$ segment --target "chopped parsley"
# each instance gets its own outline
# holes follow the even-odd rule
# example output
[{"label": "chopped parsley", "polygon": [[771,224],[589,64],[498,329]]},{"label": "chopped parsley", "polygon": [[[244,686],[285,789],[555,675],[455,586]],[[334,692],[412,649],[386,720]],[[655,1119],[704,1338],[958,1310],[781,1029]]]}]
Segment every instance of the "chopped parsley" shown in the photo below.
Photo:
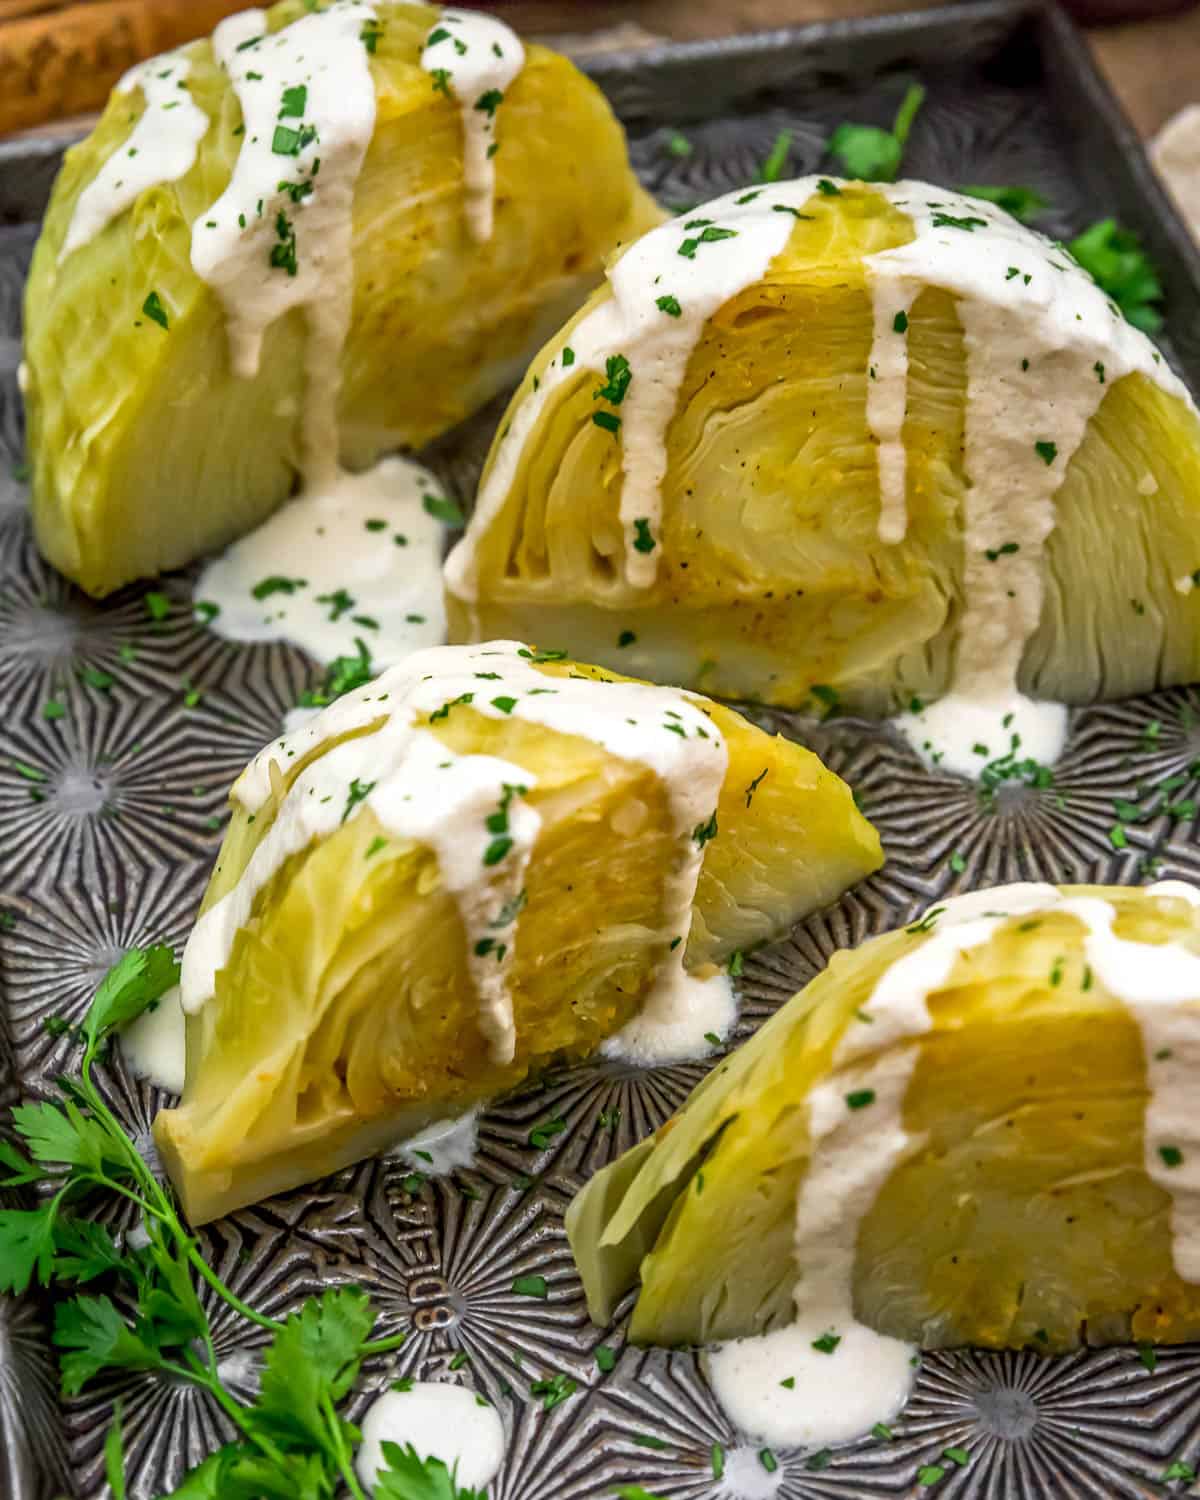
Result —
[{"label": "chopped parsley", "polygon": [[429,724],[447,719],[452,709],[460,705],[468,705],[473,702],[474,693],[466,692],[457,697],[444,703],[437,709],[431,712],[429,716]]},{"label": "chopped parsley", "polygon": [[768,155],[756,173],[756,180],[763,183],[774,183],[782,177],[787,166],[793,132],[789,129],[784,129],[777,135]]},{"label": "chopped parsley", "polygon": [[575,354],[573,349],[565,345],[561,352],[562,364],[563,368],[568,368],[574,365],[575,361]]},{"label": "chopped parsley", "polygon": [[692,154],[693,145],[681,132],[675,131],[670,134],[665,143],[665,149],[668,154],[678,159],[684,158]]},{"label": "chopped parsley", "polygon": [[819,178],[817,186],[820,193],[825,196],[841,196],[841,190],[834,182],[827,178]]},{"label": "chopped parsley", "polygon": [[609,1373],[614,1369],[617,1362],[617,1354],[610,1346],[600,1345],[595,1349],[594,1354],[595,1363],[602,1373]]},{"label": "chopped parsley", "polygon": [[450,87],[450,75],[448,70],[443,68],[431,69],[432,88],[434,92],[440,92],[449,97],[451,92]]},{"label": "chopped parsley", "polygon": [[[577,1382],[561,1373],[556,1373],[550,1377],[533,1381],[530,1386],[530,1394],[541,1399],[544,1411],[550,1411],[570,1397],[577,1388]],[[519,1278],[517,1280],[536,1281],[542,1278]],[[518,1289],[515,1281],[514,1290]]]},{"label": "chopped parsley", "polygon": [[343,588],[339,588],[331,592],[316,596],[318,603],[328,604],[330,611],[329,620],[336,623],[342,616],[355,608],[357,601]]},{"label": "chopped parsley", "polygon": [[833,1354],[841,1341],[841,1336],[830,1330],[812,1342],[811,1347],[818,1352],[829,1355]]},{"label": "chopped parsley", "polygon": [[908,318],[906,312],[902,310],[897,312],[893,320],[893,330],[898,334],[904,334],[908,328]]},{"label": "chopped parsley", "polygon": [[1180,1149],[1173,1145],[1163,1145],[1158,1148],[1158,1153],[1164,1165],[1172,1169],[1179,1167],[1183,1162],[1183,1155]]},{"label": "chopped parsley", "polygon": [[675,296],[667,294],[656,298],[656,306],[663,312],[669,316],[677,318],[681,316],[682,310],[681,305]]},{"label": "chopped parsley", "polygon": [[[700,244],[716,242],[737,237],[738,231],[709,224],[701,232],[697,238],[685,238],[676,253],[686,258],[693,259]],[[691,221],[695,223],[704,221]]]},{"label": "chopped parsley", "polygon": [[627,358],[621,353],[606,358],[606,382],[593,392],[593,399],[602,399],[619,406],[623,401],[633,377]]},{"label": "chopped parsley", "polygon": [[745,794],[746,805],[749,809],[756,790],[768,774],[770,768],[764,768],[751,782],[746,789]]},{"label": "chopped parsley", "polygon": [[905,932],[911,935],[920,935],[932,931],[938,918],[945,910],[945,906],[939,906],[930,909],[917,921],[905,928]]},{"label": "chopped parsley", "polygon": [[475,110],[485,113],[490,119],[494,117],[497,108],[503,100],[503,93],[499,90],[494,88],[486,91],[478,98],[473,106]]},{"label": "chopped parsley", "polygon": [[592,420],[595,425],[615,435],[619,432],[621,425],[621,418],[608,411],[598,411],[592,413]]},{"label": "chopped parsley", "polygon": [[528,1142],[531,1147],[537,1150],[547,1149],[554,1137],[566,1131],[566,1122],[560,1118],[555,1118],[539,1124],[532,1128],[528,1136]]},{"label": "chopped parsley", "polygon": [[465,518],[459,506],[450,499],[429,494],[422,494],[422,506],[428,514],[450,526],[461,527],[465,525]]},{"label": "chopped parsley", "polygon": [[1019,544],[1011,541],[1005,543],[994,549],[985,549],[985,557],[992,562],[997,561],[1000,557],[1014,554],[1019,551]]},{"label": "chopped parsley", "polygon": [[620,632],[617,641],[618,648],[625,648],[635,643],[637,639],[636,633],[627,629]]},{"label": "chopped parsley", "polygon": [[987,227],[987,220],[972,216],[958,217],[934,210],[931,222],[933,228],[949,227],[972,233],[976,227]]},{"label": "chopped parsley", "polygon": [[1057,457],[1058,450],[1055,442],[1044,440],[1039,440],[1034,442],[1034,449],[1048,467],[1052,465]]},{"label": "chopped parsley", "polygon": [[745,957],[743,950],[736,950],[731,954],[727,967],[727,971],[730,977],[736,978],[743,976]]},{"label": "chopped parsley", "polygon": [[[641,553],[648,554],[655,549],[656,543],[650,529],[650,524],[648,518],[637,518],[634,523],[635,538],[633,544],[635,550]],[[597,418],[602,414],[595,414]]]},{"label": "chopped parsley", "polygon": [[274,129],[272,140],[272,152],[279,155],[296,156],[316,139],[317,133],[314,126],[301,126],[299,129],[277,123]]},{"label": "chopped parsley", "polygon": [[275,219],[276,243],[272,245],[268,259],[272,269],[284,269],[289,277],[294,277],[298,272],[297,241],[294,227],[284,212],[280,209]]},{"label": "chopped parsley", "polygon": [[302,118],[305,112],[307,101],[307,86],[302,84],[283,89],[281,106],[279,110],[278,118]]},{"label": "chopped parsley", "polygon": [[845,1096],[845,1103],[850,1110],[856,1111],[872,1104],[876,1097],[875,1091],[870,1089],[862,1089],[850,1093]]},{"label": "chopped parsley", "polygon": [[142,305],[142,310],[146,317],[159,325],[165,330],[169,329],[168,315],[157,291],[151,289]]},{"label": "chopped parsley", "polygon": [[341,816],[340,823],[344,824],[355,807],[367,799],[376,784],[374,781],[368,782],[360,782],[357,778],[353,778],[348,789],[346,802]]},{"label": "chopped parsley", "polygon": [[58,700],[52,698],[43,703],[42,712],[43,718],[49,721],[61,720],[66,714],[66,707]]},{"label": "chopped parsley", "polygon": [[697,825],[693,831],[692,838],[701,849],[710,841],[716,838],[718,831],[717,813],[715,810],[707,821]]},{"label": "chopped parsley", "polygon": [[297,588],[306,586],[307,580],[303,579],[294,579],[279,575],[270,575],[252,587],[251,593],[254,598],[260,601],[277,593],[294,594]]},{"label": "chopped parsley", "polygon": [[376,20],[369,20],[364,23],[360,33],[360,39],[363,43],[368,53],[374,55],[377,49],[378,40],[382,33],[382,28]]},{"label": "chopped parsley", "polygon": [[146,612],[154,623],[161,622],[167,618],[171,609],[171,600],[164,594],[157,591],[149,591],[143,597],[143,602]]},{"label": "chopped parsley", "polygon": [[511,1290],[517,1295],[545,1300],[548,1295],[548,1287],[545,1277],[538,1275],[523,1275],[515,1278],[512,1283]]}]

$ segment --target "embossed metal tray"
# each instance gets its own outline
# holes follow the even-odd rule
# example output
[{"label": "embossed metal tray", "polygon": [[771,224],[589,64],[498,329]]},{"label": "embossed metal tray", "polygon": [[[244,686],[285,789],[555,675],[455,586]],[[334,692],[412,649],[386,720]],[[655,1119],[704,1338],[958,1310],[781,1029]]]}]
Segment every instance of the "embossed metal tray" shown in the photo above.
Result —
[{"label": "embossed metal tray", "polygon": [[[1178,1488],[1161,1478],[1174,1459],[1200,1467],[1200,1347],[1161,1351],[1152,1370],[1129,1348],[1059,1358],[965,1352],[930,1355],[891,1442],[868,1440],[831,1453],[780,1452],[773,1472],[722,1417],[691,1354],[626,1348],[623,1330],[591,1327],[563,1232],[563,1209],[586,1176],[665,1120],[705,1071],[700,1063],[644,1071],[598,1061],[546,1078],[483,1116],[477,1166],[424,1184],[397,1160],[371,1161],[205,1229],[206,1251],[240,1294],[276,1315],[325,1283],[360,1282],[373,1296],[384,1332],[411,1331],[404,1349],[368,1369],[350,1417],[396,1374],[471,1382],[501,1407],[509,1451],[492,1500],[584,1500],[635,1483],[662,1497],[855,1497],[923,1495],[917,1472],[951,1445],[969,1450],[967,1467],[950,1466],[934,1492],[983,1500],[1156,1496]],[[174,605],[166,621],[152,622],[137,587],[96,605],[43,564],[32,545],[21,482],[22,412],[16,386],[22,278],[62,141],[0,145],[0,1106],[43,1092],[68,1055],[42,1025],[51,1014],[79,1018],[99,977],[127,944],[184,940],[221,835],[227,786],[319,673],[292,647],[225,643],[192,622],[189,574],[160,583]],[[906,155],[905,173],[941,183],[1022,182],[1054,203],[1049,231],[1064,235],[1111,211],[1143,235],[1167,286],[1171,359],[1200,389],[1200,257],[1150,173],[1137,141],[1062,15],[1021,0],[883,18],[600,59],[589,66],[628,125],[638,173],[665,201],[684,207],[749,180],[782,129],[792,129],[791,172],[819,169],[828,128],[843,119],[886,124],[910,75],[930,88]],[[885,728],[848,721],[819,725],[773,714],[759,717],[814,746],[853,786],[884,837],[889,862],[878,875],[746,966],[738,1039],[745,1037],[843,946],[898,923],[945,892],[1014,879],[1139,882],[1151,874],[1200,878],[1195,811],[1200,792],[1200,692],[1174,690],[1074,713],[1070,745],[1048,788],[1004,783],[991,794],[925,770]],[[150,1500],[228,1433],[205,1396],[151,1376],[98,1385],[76,1401],[59,1401],[44,1304],[32,1297],[0,1303],[0,1498],[103,1494],[101,1446],[113,1396],[124,1397],[131,1496]],[[449,484],[468,495],[496,412],[436,445],[433,460]],[[161,1100],[116,1064],[106,1075],[112,1106],[141,1141]],[[220,1322],[217,1346],[230,1382],[253,1381],[260,1334]],[[576,1389],[548,1413],[530,1393],[531,1383],[560,1372]],[[534,1271],[547,1278],[544,1302],[513,1294],[513,1278]],[[1114,837],[1114,798],[1134,803],[1142,815]],[[536,1149],[530,1130],[554,1118],[567,1127]],[[601,1343],[619,1352],[611,1372],[595,1362]],[[670,153],[674,130],[686,130],[691,154]],[[65,718],[44,717],[48,697],[66,703]],[[714,1443],[724,1451],[724,1476],[713,1476]]]}]

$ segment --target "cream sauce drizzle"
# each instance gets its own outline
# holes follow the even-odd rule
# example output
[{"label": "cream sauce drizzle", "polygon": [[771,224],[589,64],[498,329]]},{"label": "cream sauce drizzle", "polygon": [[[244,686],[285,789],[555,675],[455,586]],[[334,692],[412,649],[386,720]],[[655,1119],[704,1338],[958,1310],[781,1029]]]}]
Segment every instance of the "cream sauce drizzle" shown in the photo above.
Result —
[{"label": "cream sauce drizzle", "polygon": [[353,294],[352,221],[354,187],[374,129],[377,101],[362,29],[375,20],[375,8],[356,0],[341,0],[326,10],[308,14],[267,36],[263,11],[247,11],[221,23],[214,32],[213,49],[242,106],[244,133],[230,183],[218,200],[193,223],[192,269],[218,293],[224,307],[233,371],[242,379],[256,376],[265,330],[291,310],[303,308],[308,330],[305,352],[306,399],[301,424],[304,472],[310,483],[329,482],[336,475],[341,352],[349,329]]},{"label": "cream sauce drizzle", "polygon": [[[985,943],[1010,918],[1051,911],[1074,916],[1084,927],[1084,955],[1103,985],[1128,1007],[1142,1029],[1149,1093],[1143,1137],[1146,1174],[1170,1195],[1174,1265],[1182,1279],[1200,1282],[1200,1131],[1195,1122],[1191,1088],[1200,1065],[1200,957],[1176,942],[1153,946],[1113,935],[1114,907],[1100,898],[1067,895],[1050,885],[1028,883],[977,891],[944,903],[928,938],[885,971],[864,1007],[872,1025],[849,1024],[838,1043],[827,1078],[808,1094],[812,1156],[796,1202],[796,1255],[801,1274],[796,1290],[797,1321],[784,1330],[719,1346],[708,1362],[713,1391],[740,1428],[769,1442],[823,1444],[859,1436],[900,1409],[910,1384],[912,1348],[864,1327],[853,1315],[852,1286],[859,1227],[893,1170],[924,1144],[903,1126],[903,1101],[918,1058],[918,1040],[932,1028],[927,999],[947,983],[958,957]],[[1200,890],[1176,881],[1148,887],[1148,894],[1200,902]],[[851,1108],[846,1097],[866,1088],[876,1096],[867,1107]],[[828,1332],[840,1339],[830,1354],[814,1350],[813,1341]],[[1182,1159],[1169,1166],[1161,1148],[1174,1147]],[[779,1386],[782,1371],[796,1381],[790,1390]]]},{"label": "cream sauce drizzle", "polygon": [[[374,7],[352,0],[341,0],[268,35],[264,10],[247,10],[219,24],[213,34],[213,49],[242,106],[243,141],[226,191],[192,224],[192,270],[213,288],[223,305],[233,373],[249,381],[257,375],[264,333],[286,313],[302,307],[308,326],[305,356],[306,395],[302,423],[303,467],[311,484],[332,480],[338,461],[338,394],[342,384],[341,363],[354,297],[353,223],[354,189],[375,125],[375,88],[362,29],[376,19]],[[292,141],[292,150],[274,150]]]},{"label": "cream sauce drizzle", "polygon": [[504,1428],[496,1409],[465,1386],[438,1382],[416,1382],[406,1391],[386,1390],[372,1402],[361,1422],[362,1443],[355,1457],[355,1467],[361,1481],[372,1494],[382,1462],[382,1442],[392,1442],[403,1448],[410,1444],[422,1459],[437,1457],[456,1473],[457,1490],[482,1491],[498,1473],[505,1455]]},{"label": "cream sauce drizzle", "polygon": [[340,473],[331,483],[307,489],[207,566],[195,585],[195,598],[220,610],[210,621],[211,629],[227,638],[252,641],[290,640],[324,662],[358,653],[361,641],[376,667],[391,666],[412,651],[444,641],[446,629],[441,567],[446,527],[425,507],[425,496],[441,501],[440,486],[430,473],[411,461],[391,456],[363,474]]},{"label": "cream sauce drizzle", "polygon": [[143,94],[143,110],[126,141],[111,154],[78,197],[59,256],[59,262],[89,242],[149,188],[184,177],[194,163],[198,146],[209,128],[209,116],[195,103],[185,83],[191,67],[188,55],[180,50],[146,60],[127,71],[116,85],[115,93],[126,96],[138,88]]},{"label": "cream sauce drizzle", "polygon": [[496,138],[496,125],[503,96],[523,68],[525,56],[521,41],[510,27],[492,16],[450,9],[443,11],[427,39],[420,58],[421,66],[452,94],[460,106],[463,140],[465,215],[472,236],[478,243],[490,240],[493,230],[495,195],[494,157],[501,147]]},{"label": "cream sauce drizzle", "polygon": [[127,1065],[136,1075],[144,1078],[156,1086],[177,1095],[182,1093],[185,1075],[185,1026],[179,987],[174,986],[161,996],[156,1004],[123,1029],[120,1035],[120,1048]]},{"label": "cream sauce drizzle", "polygon": [[[494,642],[474,647],[440,647],[416,653],[369,684],[338,699],[311,723],[267,746],[234,784],[233,796],[248,812],[257,812],[270,796],[272,772],[313,747],[385,718],[381,729],[334,746],[299,774],[238,884],[198,920],[183,955],[182,987],[184,1011],[196,1012],[213,993],[216,975],[227,964],[235,935],[250,917],[255,897],[289,857],[369,806],[390,834],[427,843],[436,851],[443,879],[458,901],[479,998],[481,1027],[499,1061],[511,1060],[516,1040],[507,980],[515,944],[516,898],[541,819],[522,799],[534,779],[519,766],[483,756],[457,756],[415,721],[469,695],[470,707],[491,718],[512,717],[591,740],[618,758],[647,764],[665,783],[677,842],[676,860],[663,879],[664,937],[680,939],[661,966],[646,1009],[663,990],[687,1003],[684,958],[704,849],[694,834],[714,813],[728,761],[721,734],[699,706],[678,690],[573,677],[551,678],[537,671],[516,642]],[[489,866],[482,860],[499,836],[512,841]],[[351,801],[347,791],[355,781],[368,795]],[[675,1020],[673,1007],[665,1007],[664,1026]],[[488,822],[503,811],[503,826]]]},{"label": "cream sauce drizzle", "polygon": [[[612,294],[574,328],[569,345],[574,358],[565,366],[562,352],[543,370],[539,384],[511,415],[507,432],[494,449],[466,535],[446,561],[447,588],[466,601],[478,597],[477,546],[512,488],[526,444],[553,392],[582,373],[603,387],[610,359],[624,357],[632,374],[619,401],[597,399],[596,414],[618,422],[622,473],[620,519],[625,539],[623,579],[613,586],[619,590],[650,588],[656,579],[661,536],[661,485],[667,469],[666,436],[690,358],[710,318],[727,301],[763,277],[773,259],[784,249],[798,212],[816,190],[816,177],[724,195],[684,218],[654,228],[638,240],[606,271]],[[677,315],[659,306],[659,298],[674,298]]]},{"label": "cream sauce drizzle", "polygon": [[1145,336],[1126,322],[1115,305],[1069,255],[995,206],[913,181],[875,189],[913,221],[913,241],[866,258],[874,302],[874,340],[868,370],[868,424],[879,444],[880,540],[902,541],[907,528],[903,434],[907,378],[907,313],[922,286],[941,287],[954,295],[967,355],[963,604],[951,692],[927,711],[899,718],[899,728],[916,747],[952,770],[971,776],[982,768],[975,744],[992,741],[992,757],[1008,752],[1017,733],[1019,753],[1049,763],[1065,742],[1066,712],[1060,705],[1034,704],[1017,690],[1017,675],[1026,644],[1039,623],[1044,592],[1045,544],[1055,525],[1055,495],[1096,411],[1112,383],[1137,371],[1185,401],[1190,398]]}]

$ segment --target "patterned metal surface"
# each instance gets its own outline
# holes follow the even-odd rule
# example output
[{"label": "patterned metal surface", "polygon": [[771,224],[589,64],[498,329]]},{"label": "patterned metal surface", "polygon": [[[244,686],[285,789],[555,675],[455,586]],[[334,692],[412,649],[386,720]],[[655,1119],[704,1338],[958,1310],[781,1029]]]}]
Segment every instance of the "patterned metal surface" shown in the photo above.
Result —
[{"label": "patterned metal surface", "polygon": [[[893,1437],[827,1453],[781,1452],[773,1472],[722,1417],[691,1354],[625,1348],[622,1322],[605,1331],[590,1326],[562,1227],[565,1204],[591,1172],[666,1119],[704,1072],[701,1063],[643,1071],[597,1061],[547,1077],[483,1116],[476,1167],[427,1183],[394,1159],[364,1163],[325,1182],[242,1212],[204,1232],[207,1251],[239,1292],[274,1314],[330,1281],[363,1284],[380,1310],[379,1334],[409,1329],[406,1347],[369,1369],[351,1415],[394,1373],[469,1382],[500,1404],[510,1441],[493,1500],[583,1500],[631,1483],[669,1497],[914,1496],[920,1465],[942,1465],[935,1492],[963,1500],[1142,1497],[1171,1492],[1160,1476],[1176,1458],[1200,1465],[1200,1349],[1164,1351],[1151,1371],[1132,1349],[1055,1358],[967,1353],[930,1355]],[[100,605],[83,598],[36,556],[25,515],[18,394],[20,288],[35,229],[0,227],[0,940],[0,1103],[43,1092],[67,1055],[41,1024],[52,1014],[78,1019],[98,977],[127,944],[184,940],[223,828],[226,787],[318,672],[289,646],[231,646],[192,622],[189,575],[164,580],[173,610],[156,624],[135,587]],[[886,122],[911,73],[920,70],[931,96],[913,134],[906,170],[937,182],[1024,181],[1054,202],[1053,232],[1066,232],[1111,209],[1145,233],[1166,273],[1176,362],[1200,384],[1200,268],[1135,150],[1117,151],[1124,127],[1056,19],[1034,19],[1023,5],[989,5],[603,61],[593,69],[628,122],[638,172],[668,202],[686,206],[750,179],[782,128],[793,130],[790,171],[818,168],[827,128],[842,118]],[[1178,689],[1075,713],[1069,749],[1048,788],[1006,783],[992,793],[925,771],[885,728],[848,721],[819,725],[764,713],[763,721],[808,741],[854,786],[883,835],[890,860],[877,876],[747,965],[739,1037],[747,1034],[821,967],[833,949],[894,925],[948,891],[1013,879],[1140,881],[1150,875],[1200,877],[1195,814],[1200,791],[1200,694]],[[132,1496],[159,1495],[227,1432],[205,1396],[153,1377],[98,1384],[74,1402],[58,1401],[41,1305],[0,1302],[0,1494],[20,1500],[103,1494],[101,1447],[111,1397],[124,1396]],[[452,488],[469,493],[496,411],[438,445],[432,459]],[[222,1369],[231,1383],[254,1381],[260,1334],[215,1312]],[[160,1099],[115,1065],[106,1082],[113,1109],[143,1142]],[[11,149],[0,156],[0,202],[10,215],[30,182],[45,190],[44,150],[25,174]],[[556,1373],[576,1383],[573,1395],[546,1413],[529,1385]],[[544,1302],[515,1294],[513,1278],[536,1270],[549,1284]],[[1142,814],[1114,844],[1115,801],[1133,803]],[[543,1150],[530,1145],[531,1129],[550,1118],[566,1122]],[[966,1468],[939,1457],[949,1445],[970,1451]],[[602,1343],[618,1355],[609,1373],[595,1359]],[[672,153],[675,128],[686,128],[689,154]],[[43,712],[51,697],[67,708],[59,719]]]}]

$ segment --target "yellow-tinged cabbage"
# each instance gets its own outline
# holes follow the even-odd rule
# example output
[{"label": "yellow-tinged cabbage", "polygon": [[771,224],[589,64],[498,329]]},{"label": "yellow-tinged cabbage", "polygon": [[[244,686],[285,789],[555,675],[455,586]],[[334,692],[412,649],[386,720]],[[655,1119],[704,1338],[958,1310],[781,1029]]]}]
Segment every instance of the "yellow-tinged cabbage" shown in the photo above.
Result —
[{"label": "yellow-tinged cabbage", "polygon": [[[543,819],[525,876],[508,981],[517,1036],[512,1063],[497,1063],[480,1028],[462,917],[430,846],[388,836],[369,805],[291,858],[258,894],[210,1000],[188,1020],[186,1084],[181,1104],[158,1115],[154,1133],[190,1220],[199,1223],[276,1191],[313,1179],[512,1087],[552,1062],[586,1055],[638,1012],[668,951],[663,884],[679,852],[664,784],[646,764],[617,758],[587,739],[460,705],[422,725],[457,754],[499,756],[537,777],[526,801]],[[720,834],[706,842],[685,963],[693,972],[774,935],[881,864],[877,833],[856,809],[849,789],[805,748],[762,732],[728,709],[698,700],[726,741],[728,766],[716,813]],[[234,889],[304,768],[340,743],[328,740],[275,775],[270,800],[253,814],[237,802],[202,911]],[[575,672],[612,680],[614,674],[566,663],[539,666],[549,682]]]},{"label": "yellow-tinged cabbage", "polygon": [[[114,94],[92,134],[69,152],[53,192],[28,280],[25,327],[26,393],[35,528],[40,548],[56,566],[95,596],[223,545],[262,521],[292,490],[301,461],[305,314],[297,308],[268,329],[256,378],[233,377],[221,302],[190,265],[191,226],[226,188],[240,147],[241,108],[208,40],[188,47],[187,91],[212,122],[187,175],[143,192],[129,209],[59,263],[59,256],[78,197],[113,153],[121,151],[144,106],[142,90]],[[354,195],[354,299],[352,323],[341,361],[340,429],[342,461],[359,468],[388,448],[420,445],[457,423],[515,378],[528,356],[595,283],[611,247],[660,217],[630,172],[623,133],[601,93],[564,58],[533,44],[497,115],[495,230],[485,245],[473,241],[464,217],[463,134],[458,103],[418,63],[438,10],[381,0],[369,63],[377,98],[376,126]],[[268,11],[268,29],[276,31],[312,9],[300,0],[287,0]],[[142,311],[152,291],[170,319],[166,332]]]},{"label": "yellow-tinged cabbage", "polygon": [[[909,364],[902,437],[907,463],[907,534],[901,542],[882,541],[878,450],[866,417],[873,367],[873,280],[866,258],[913,243],[911,216],[871,186],[832,183],[809,198],[766,273],[724,303],[702,328],[665,430],[666,466],[653,586],[631,586],[618,515],[630,400],[653,357],[655,326],[623,347],[633,370],[620,433],[595,424],[599,371],[579,360],[543,401],[495,514],[467,531],[479,574],[474,592],[447,575],[451,640],[513,635],[562,641],[579,655],[613,665],[619,630],[637,633],[637,671],[715,694],[793,707],[810,704],[813,686],[834,687],[846,706],[876,714],[938,697],[950,687],[963,608],[967,360],[958,300],[940,285],[919,286],[903,320]],[[1102,397],[1078,450],[1047,462],[1070,463],[1055,500],[1057,523],[1047,545],[1040,623],[1025,647],[1018,684],[1029,695],[1074,703],[1195,679],[1200,673],[1200,600],[1189,579],[1200,566],[1200,428],[1195,407],[1139,372],[1105,382],[1104,353],[1065,377],[1049,351],[1036,425],[1016,437],[1026,451],[1055,430],[1056,408],[1076,380]],[[592,314],[614,302],[606,284],[535,358],[493,443],[484,485],[503,447],[503,438]],[[648,304],[667,286],[686,304],[682,268],[740,250],[735,240],[702,245],[644,293]],[[1050,243],[1029,232],[1024,251],[1038,259],[1024,327],[1043,333],[1032,297],[1055,271]],[[984,234],[944,231],[970,257]],[[1011,334],[1013,377],[1020,378],[1020,338]],[[697,226],[730,206],[698,208]],[[1011,531],[988,544],[1017,551]]]},{"label": "yellow-tinged cabbage", "polygon": [[[871,1329],[928,1347],[971,1345],[1059,1350],[1131,1339],[1175,1343],[1200,1336],[1200,1285],[1182,1280],[1173,1263],[1171,1196],[1162,1183],[1200,1149],[1186,1074],[1172,1096],[1175,1113],[1166,1143],[1147,1150],[1148,1052],[1159,1066],[1194,1066],[1196,1045],[1150,1048],[1130,1007],[1111,992],[1085,950],[1085,923],[1048,903],[1002,921],[987,942],[960,955],[927,1000],[932,1029],[865,1054],[869,1063],[900,1047],[919,1049],[903,1102],[902,1123],[917,1148],[893,1170],[858,1228],[853,1273],[854,1314]],[[875,986],[894,963],[936,939],[936,918],[834,955],[828,967],[700,1085],[674,1119],[592,1179],[570,1208],[567,1226],[594,1320],[607,1323],[617,1302],[641,1277],[630,1333],[639,1341],[673,1345],[756,1334],[790,1322],[805,1269],[796,1259],[797,1200],[810,1163],[808,1098],[819,1084],[836,1092],[851,1070],[833,1066],[834,1050],[853,1029],[887,1031],[889,1017],[870,1006]],[[1147,945],[1174,944],[1200,958],[1200,909],[1176,895],[1128,888],[1067,887],[1060,894],[1109,902],[1116,938]],[[1189,1037],[1200,1029],[1200,987],[1184,1005]],[[1195,1252],[1193,1209],[1187,1206],[1178,1224]],[[1153,953],[1131,955],[1142,977],[1154,969]],[[704,1192],[692,1190],[701,1165]],[[993,904],[1006,910],[1003,888]]]}]

